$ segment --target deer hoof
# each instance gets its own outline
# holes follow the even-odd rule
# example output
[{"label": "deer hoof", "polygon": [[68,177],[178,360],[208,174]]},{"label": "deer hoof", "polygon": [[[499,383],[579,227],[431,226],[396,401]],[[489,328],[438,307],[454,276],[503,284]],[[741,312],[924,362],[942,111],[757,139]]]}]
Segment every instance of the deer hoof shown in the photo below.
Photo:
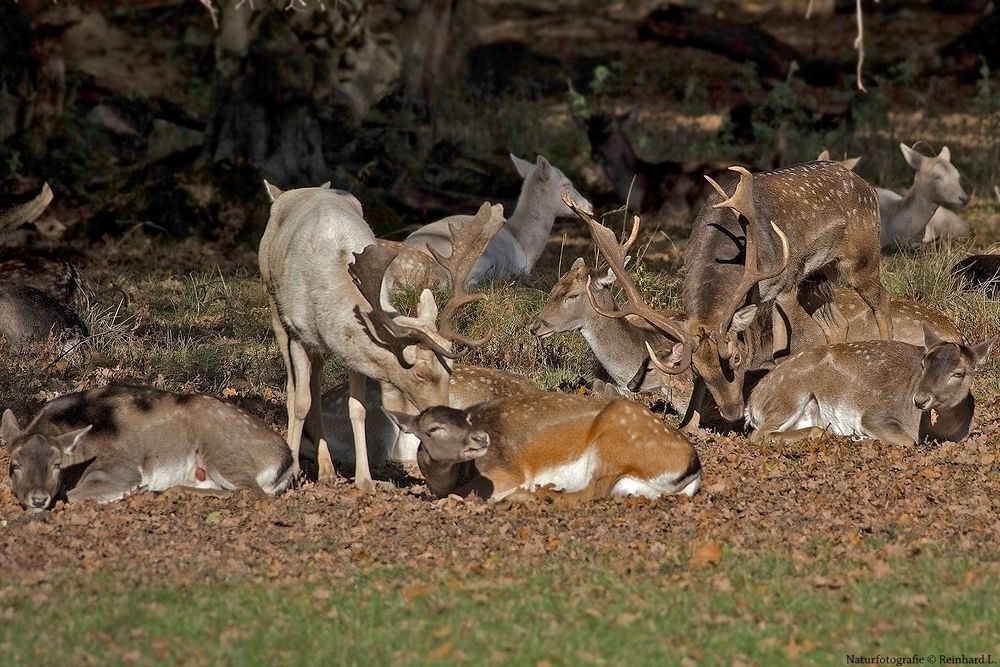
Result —
[{"label": "deer hoof", "polygon": [[360,490],[366,493],[370,494],[375,493],[378,487],[374,481],[370,479],[355,479],[355,486]]}]

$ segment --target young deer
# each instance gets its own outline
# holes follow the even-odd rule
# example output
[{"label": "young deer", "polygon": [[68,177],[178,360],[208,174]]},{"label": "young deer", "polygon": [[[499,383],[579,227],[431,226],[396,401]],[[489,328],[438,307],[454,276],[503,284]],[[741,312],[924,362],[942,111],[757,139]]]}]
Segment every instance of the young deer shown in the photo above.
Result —
[{"label": "young deer", "polygon": [[974,370],[987,355],[996,339],[972,346],[939,340],[930,330],[925,330],[925,344],[921,347],[893,341],[872,341],[848,343],[816,348],[792,356],[759,383],[751,393],[746,410],[747,423],[755,429],[750,441],[773,439],[793,441],[825,434],[875,438],[894,444],[907,444],[929,439],[959,442],[970,432],[975,402],[970,390]]},{"label": "young deer", "polygon": [[550,488],[584,500],[615,495],[638,495],[652,498],[668,494],[694,495],[701,486],[701,466],[696,451],[689,441],[642,406],[626,399],[603,401],[577,395],[545,393],[528,396],[496,399],[461,410],[440,406],[428,409],[418,416],[392,413],[402,429],[420,438],[417,461],[430,490],[439,497],[474,494],[491,500],[516,499]]},{"label": "young deer", "polygon": [[[592,207],[577,191],[570,180],[558,169],[550,164],[543,156],[539,155],[534,165],[511,154],[511,159],[524,181],[515,210],[499,232],[492,239],[468,276],[468,285],[488,278],[497,279],[509,276],[524,276],[529,275],[548,241],[556,217],[573,215],[561,199],[567,192],[584,210],[591,211]],[[470,215],[455,215],[424,226],[411,234],[403,243],[428,253],[431,248],[443,255],[449,253],[452,246],[451,227],[460,228],[474,223]],[[395,269],[390,269],[390,278],[393,283],[400,282]]]},{"label": "young deer", "polygon": [[307,428],[318,448],[319,480],[327,480],[335,473],[323,430],[321,392],[324,361],[332,354],[339,355],[347,366],[351,397],[349,407],[356,454],[355,485],[362,489],[373,490],[366,449],[364,396],[367,376],[393,385],[418,409],[447,402],[451,341],[472,345],[483,344],[452,331],[448,321],[460,306],[481,297],[466,293],[463,286],[475,259],[503,223],[500,206],[483,205],[466,231],[457,230],[453,253],[446,259],[432,253],[450,274],[456,288],[441,314],[439,331],[437,306],[429,289],[422,292],[416,318],[401,317],[390,308],[383,280],[386,269],[398,256],[393,249],[376,245],[372,231],[364,220],[360,202],[349,193],[324,187],[298,189],[284,192],[265,182],[273,206],[259,249],[260,272],[269,297],[273,326],[287,371],[288,440],[296,472],[303,428]]},{"label": "young deer", "polygon": [[[741,176],[732,197],[719,188],[697,217],[685,254],[685,274],[682,297],[686,319],[682,326],[646,305],[624,267],[624,257],[612,232],[581,210],[575,211],[587,224],[601,254],[613,270],[629,299],[625,309],[605,315],[619,317],[635,314],[682,346],[680,364],[667,364],[651,359],[663,372],[676,374],[693,365],[696,381],[684,423],[695,417],[707,386],[725,420],[736,421],[743,415],[743,386],[749,360],[739,350],[739,340],[762,310],[769,313],[776,302],[793,309],[800,284],[807,275],[819,272],[843,277],[859,294],[873,312],[881,339],[891,338],[891,318],[888,311],[888,294],[879,282],[878,203],[872,186],[836,162],[814,162],[754,175],[739,167],[732,167]],[[786,348],[795,331],[775,326],[771,351],[759,350],[764,357]],[[769,220],[769,227],[761,227],[758,219]]]},{"label": "young deer", "polygon": [[23,431],[11,410],[6,410],[0,422],[0,432],[9,460],[10,483],[14,495],[25,509],[41,511],[50,508],[65,489],[69,501],[111,502],[139,490],[160,491],[177,486],[217,490],[248,488],[270,495],[282,492],[291,480],[292,459],[284,440],[254,418],[235,407],[208,396],[175,394],[150,388],[113,386],[65,395],[48,402]]},{"label": "young deer", "polygon": [[[373,465],[388,460],[407,462],[415,461],[419,441],[410,434],[401,433],[395,422],[382,409],[413,414],[418,412],[407,404],[398,390],[387,384],[369,383],[364,401],[367,414],[365,424],[369,463]],[[449,387],[448,406],[460,409],[495,398],[519,396],[540,392],[539,388],[526,378],[501,371],[457,362],[452,369]],[[349,394],[347,382],[323,393],[323,426],[325,434],[331,434],[328,442],[333,460],[343,465],[355,465],[353,443],[349,439],[350,425],[345,416]],[[308,438],[304,438],[303,448],[307,453],[314,448],[313,443],[305,444]]]},{"label": "young deer", "polygon": [[945,145],[936,157],[927,157],[901,143],[900,149],[906,161],[915,172],[913,184],[904,196],[885,189],[876,189],[879,198],[881,217],[881,247],[888,249],[904,248],[944,236],[968,236],[969,226],[957,216],[941,206],[964,207],[970,199],[961,186],[959,172],[950,161],[950,150]]}]

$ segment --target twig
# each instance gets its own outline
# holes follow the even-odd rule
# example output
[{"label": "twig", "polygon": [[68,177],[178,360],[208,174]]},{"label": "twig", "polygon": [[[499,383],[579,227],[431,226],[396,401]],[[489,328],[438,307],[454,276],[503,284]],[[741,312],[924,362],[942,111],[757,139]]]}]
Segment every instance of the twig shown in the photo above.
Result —
[{"label": "twig", "polygon": [[212,20],[213,26],[217,31],[219,28],[219,9],[212,0],[198,0],[208,11]]}]

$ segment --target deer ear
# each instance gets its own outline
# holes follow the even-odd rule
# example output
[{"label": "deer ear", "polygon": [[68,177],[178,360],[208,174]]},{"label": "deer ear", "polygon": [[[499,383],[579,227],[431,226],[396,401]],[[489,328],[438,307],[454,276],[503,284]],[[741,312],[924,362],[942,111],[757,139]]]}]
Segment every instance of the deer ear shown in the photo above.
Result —
[{"label": "deer ear", "polygon": [[978,366],[989,354],[992,347],[997,341],[1000,336],[999,336],[970,347],[975,357],[975,365]]},{"label": "deer ear", "polygon": [[862,158],[860,156],[852,158],[847,158],[841,161],[841,163],[847,170],[853,171],[859,163]]},{"label": "deer ear", "polygon": [[284,191],[277,187],[272,184],[265,179],[264,182],[265,189],[272,204]]},{"label": "deer ear", "polygon": [[65,433],[55,438],[56,444],[64,455],[71,455],[79,445],[87,434],[92,430],[92,424],[86,427]]},{"label": "deer ear", "polygon": [[922,324],[924,340],[925,353],[935,346],[939,345],[942,341],[926,324]]},{"label": "deer ear", "polygon": [[735,332],[741,332],[747,329],[754,319],[758,308],[756,304],[751,304],[736,311],[730,327],[730,331]]},{"label": "deer ear", "polygon": [[921,166],[924,156],[917,151],[901,143],[899,146],[906,162],[915,170],[919,170]]},{"label": "deer ear", "polygon": [[416,424],[420,415],[412,415],[405,413],[388,409],[383,407],[383,412],[405,433],[415,434]]},{"label": "deer ear", "polygon": [[512,152],[509,155],[517,171],[522,178],[527,178],[527,177],[531,170],[533,165],[531,163],[516,156]]},{"label": "deer ear", "polygon": [[616,282],[616,277],[612,269],[609,268],[606,273],[602,273],[593,279],[595,283],[602,288],[607,288]]},{"label": "deer ear", "polygon": [[331,187],[331,181],[326,181],[318,186],[319,188],[326,189],[330,189]]},{"label": "deer ear", "polygon": [[21,429],[15,416],[11,410],[7,409],[0,420],[0,436],[3,440],[5,449],[10,450],[14,439],[21,433]]},{"label": "deer ear", "polygon": [[433,294],[430,289],[425,288],[421,293],[418,303],[416,320],[421,324],[428,326],[432,326],[436,323],[438,315],[438,309]]},{"label": "deer ear", "polygon": [[946,145],[942,147],[942,148],[938,156],[939,158],[950,162],[950,148]]},{"label": "deer ear", "polygon": [[544,182],[550,178],[552,171],[551,166],[544,156],[538,155],[536,162],[536,171],[537,177]]},{"label": "deer ear", "polygon": [[578,270],[582,268],[586,268],[585,262],[582,257],[576,259],[570,268],[570,270]]},{"label": "deer ear", "polygon": [[828,149],[823,149],[817,158],[817,161],[830,161],[830,153]]}]

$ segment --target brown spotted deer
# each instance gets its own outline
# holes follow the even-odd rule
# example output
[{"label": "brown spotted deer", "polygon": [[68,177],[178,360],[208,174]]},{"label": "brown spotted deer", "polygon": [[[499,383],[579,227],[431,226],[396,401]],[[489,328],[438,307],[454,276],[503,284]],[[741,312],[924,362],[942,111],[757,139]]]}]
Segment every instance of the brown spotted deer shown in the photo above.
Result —
[{"label": "brown spotted deer", "polygon": [[781,364],[755,387],[747,403],[746,421],[755,430],[750,440],[757,442],[772,439],[795,441],[825,434],[874,438],[893,444],[909,444],[927,439],[958,442],[967,437],[971,427],[975,402],[970,390],[973,373],[997,339],[971,346],[940,340],[928,329],[924,345],[920,347],[893,341],[871,341],[847,343],[814,348],[793,356]]},{"label": "brown spotted deer", "polygon": [[64,493],[70,502],[91,500],[103,503],[116,500],[137,491],[162,491],[176,486],[223,491],[246,488],[270,495],[282,492],[291,483],[292,459],[284,440],[244,411],[208,396],[175,394],[150,388],[114,386],[63,395],[47,403],[23,430],[11,410],[6,410],[0,422],[0,431],[9,461],[10,483],[14,495],[25,509],[41,511],[50,508]]},{"label": "brown spotted deer", "polygon": [[[386,415],[384,409],[411,414],[418,412],[404,400],[400,392],[391,386],[373,382],[368,384],[364,402],[367,414],[365,425],[367,446],[370,466],[387,461],[411,462],[416,460],[418,440],[410,434],[401,432],[395,422]],[[461,409],[495,398],[521,396],[542,391],[526,378],[499,370],[455,362],[450,377],[448,403],[449,407]],[[355,465],[354,443],[350,439],[350,423],[346,416],[350,389],[346,382],[323,393],[323,417],[324,433],[328,435],[332,458],[336,463],[347,466]],[[303,451],[308,453],[316,446],[304,436]]]},{"label": "brown spotted deer", "polygon": [[372,231],[364,219],[360,202],[351,193],[322,187],[283,191],[265,182],[273,206],[259,249],[260,272],[269,298],[273,326],[287,371],[288,440],[297,472],[303,427],[307,429],[318,446],[317,459],[320,480],[330,479],[335,473],[323,429],[321,389],[325,360],[336,353],[347,365],[351,396],[349,408],[356,454],[355,483],[360,489],[373,490],[366,448],[364,395],[367,377],[395,386],[417,410],[447,402],[452,341],[474,346],[482,343],[454,332],[448,322],[460,306],[481,297],[464,292],[465,279],[490,238],[503,223],[500,207],[484,204],[465,233],[458,231],[453,253],[446,259],[432,252],[458,285],[439,316],[431,291],[421,293],[416,317],[402,317],[391,308],[383,281],[385,270],[398,256],[392,248],[376,245]]},{"label": "brown spotted deer", "polygon": [[[646,305],[624,268],[624,258],[612,232],[581,210],[575,211],[586,222],[598,248],[620,282],[629,300],[626,307],[608,316],[638,316],[682,346],[682,360],[678,365],[657,364],[663,372],[678,373],[693,365],[696,381],[685,422],[695,418],[706,388],[710,391],[724,420],[735,421],[742,418],[744,379],[750,365],[787,348],[794,331],[772,323],[750,327],[758,316],[768,317],[777,301],[793,309],[801,282],[808,274],[838,275],[857,291],[874,314],[881,339],[892,337],[888,294],[879,282],[878,202],[871,185],[836,162],[813,162],[754,175],[739,167],[732,168],[740,177],[731,197],[720,186],[696,219],[686,250],[682,300],[686,321],[681,325]],[[740,349],[749,332],[757,332],[759,342],[770,336],[772,349],[759,348],[753,360]]]},{"label": "brown spotted deer", "polygon": [[701,486],[701,465],[696,451],[689,441],[642,406],[626,399],[601,400],[577,395],[546,393],[529,396],[497,399],[461,410],[438,405],[417,415],[393,414],[402,429],[419,437],[418,464],[431,492],[440,497],[474,494],[492,500],[521,499],[533,493],[555,491],[584,500],[617,495],[657,496],[672,494],[694,495]]},{"label": "brown spotted deer", "polygon": [[[581,196],[568,178],[542,156],[533,164],[510,154],[511,159],[524,181],[518,201],[513,212],[502,228],[489,243],[467,278],[469,284],[489,279],[529,275],[548,242],[556,217],[573,215],[563,201],[563,196],[568,193],[585,210],[592,210],[591,204]],[[451,228],[457,229],[474,223],[471,215],[455,215],[424,226],[412,233],[403,243],[426,253],[433,249],[443,255],[449,253],[452,246]],[[390,268],[390,281],[395,284],[401,282],[396,274],[397,269]]]},{"label": "brown spotted deer", "polygon": [[969,235],[969,227],[964,221],[943,206],[963,207],[968,204],[969,197],[961,186],[959,173],[950,160],[950,149],[945,145],[938,155],[933,157],[926,156],[901,143],[899,147],[907,163],[915,172],[912,187],[902,196],[890,190],[877,188],[881,215],[881,246],[887,249],[905,248],[946,236],[960,237]]}]

